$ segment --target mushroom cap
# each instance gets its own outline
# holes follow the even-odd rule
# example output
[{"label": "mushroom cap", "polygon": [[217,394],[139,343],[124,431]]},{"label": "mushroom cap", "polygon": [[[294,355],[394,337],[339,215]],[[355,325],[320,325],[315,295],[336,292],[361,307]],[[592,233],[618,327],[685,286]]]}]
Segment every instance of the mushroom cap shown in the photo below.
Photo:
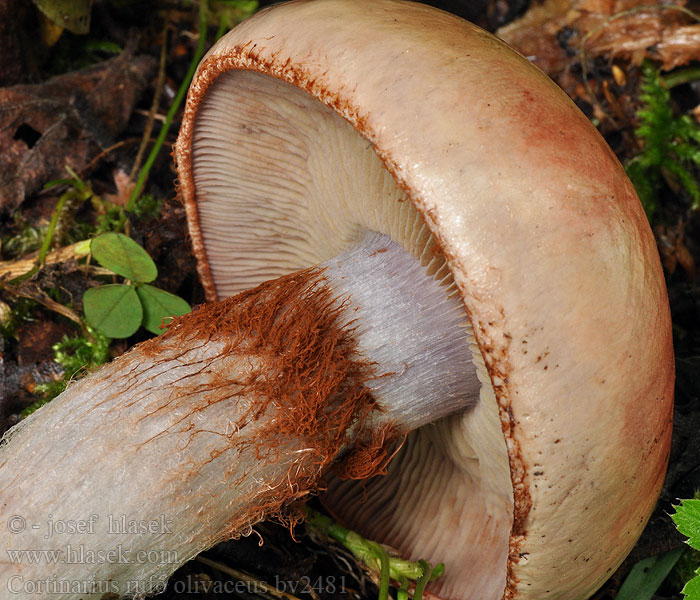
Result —
[{"label": "mushroom cap", "polygon": [[175,154],[193,244],[208,297],[214,299],[333,256],[371,228],[390,235],[439,275],[445,263],[461,296],[473,328],[475,363],[482,366],[484,384],[477,408],[420,431],[411,438],[384,480],[367,483],[367,507],[352,505],[363,494],[342,483],[329,492],[328,501],[349,523],[412,556],[446,561],[446,580],[433,589],[443,598],[587,599],[629,553],[654,507],[664,476],[670,445],[674,368],[668,300],[655,242],[632,185],[604,140],[568,97],[528,61],[493,36],[452,15],[418,4],[396,0],[299,0],[264,10],[223,37],[204,58],[193,80]]}]

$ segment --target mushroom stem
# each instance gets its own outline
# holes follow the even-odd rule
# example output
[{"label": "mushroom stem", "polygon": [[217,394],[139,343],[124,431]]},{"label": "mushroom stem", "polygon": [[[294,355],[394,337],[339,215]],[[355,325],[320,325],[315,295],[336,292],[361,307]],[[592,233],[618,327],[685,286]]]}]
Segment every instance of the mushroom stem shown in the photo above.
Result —
[{"label": "mushroom stem", "polygon": [[[249,534],[254,524],[268,516],[295,520],[290,504],[316,491],[331,465],[344,477],[365,477],[381,471],[389,460],[392,444],[408,430],[470,405],[479,387],[472,363],[465,358],[464,309],[409,255],[386,238],[374,234],[352,250],[318,267],[288,275],[228,300],[201,307],[191,315],[177,319],[163,335],[140,345],[94,374],[70,386],[61,396],[23,421],[4,438],[0,454],[0,496],[3,508],[0,536],[7,555],[0,558],[1,598],[16,591],[24,597],[97,598],[108,591],[132,596],[156,591],[179,565],[220,540]],[[38,561],[25,552],[40,549]]]},{"label": "mushroom stem", "polygon": [[356,353],[374,366],[374,376],[364,381],[381,410],[371,416],[376,423],[390,423],[406,432],[468,407],[478,399],[480,386],[467,344],[467,325],[464,307],[453,289],[454,295],[448,293],[446,287],[428,276],[418,262],[385,235],[369,234],[362,243],[324,264],[324,279],[340,299],[349,299],[344,314],[351,319],[344,327],[351,327],[356,343]]}]

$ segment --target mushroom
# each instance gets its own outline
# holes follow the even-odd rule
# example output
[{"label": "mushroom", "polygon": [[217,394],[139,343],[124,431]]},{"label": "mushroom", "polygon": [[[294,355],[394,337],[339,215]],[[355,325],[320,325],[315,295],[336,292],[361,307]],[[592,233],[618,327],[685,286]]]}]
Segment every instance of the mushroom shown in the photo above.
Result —
[{"label": "mushroom", "polygon": [[75,584],[56,598],[98,598],[107,591],[134,595],[156,591],[178,565],[221,539],[249,534],[254,524],[269,515],[294,520],[293,504],[326,487],[321,500],[351,526],[409,556],[446,562],[446,576],[430,588],[441,599],[587,599],[630,551],[654,507],[668,459],[674,374],[668,301],[655,244],[639,202],[617,159],[585,117],[549,79],[499,40],[452,15],[418,4],[393,0],[306,0],[264,9],[221,39],[202,61],[191,88],[175,153],[193,246],[210,304],[174,322],[161,337],[144,343],[68,390],[11,431],[0,454],[1,537],[6,548],[129,552],[125,560],[71,561],[54,574],[48,566],[0,562],[2,587],[41,597],[55,584]]}]

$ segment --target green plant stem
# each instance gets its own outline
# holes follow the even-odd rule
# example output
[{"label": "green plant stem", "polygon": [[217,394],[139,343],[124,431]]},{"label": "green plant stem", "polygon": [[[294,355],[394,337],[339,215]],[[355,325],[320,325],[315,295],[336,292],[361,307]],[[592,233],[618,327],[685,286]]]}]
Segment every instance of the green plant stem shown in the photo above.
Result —
[{"label": "green plant stem", "polygon": [[379,587],[378,600],[388,600],[389,595],[390,575],[390,559],[388,554],[384,551],[381,548],[378,544],[371,542],[369,544],[375,549],[380,561],[380,583]]},{"label": "green plant stem", "polygon": [[54,210],[45,236],[37,258],[37,268],[41,267],[44,263],[52,242],[58,220],[63,209],[70,196],[70,191],[61,195]]},{"label": "green plant stem", "polygon": [[167,114],[158,136],[141,170],[127,205],[127,210],[132,212],[149,175],[150,170],[157,157],[170,128],[173,120],[184,98],[198,64],[203,54],[206,42],[207,24],[207,0],[199,0],[199,37],[195,53],[185,76],[179,88]]},{"label": "green plant stem", "polygon": [[223,35],[228,27],[228,23],[224,21],[221,21],[217,30],[215,38],[215,41],[218,41]]},{"label": "green plant stem", "polygon": [[400,587],[397,592],[396,600],[408,600],[409,598],[408,592],[409,582],[408,578],[403,578],[400,582]]},{"label": "green plant stem", "polygon": [[434,571],[431,565],[427,561],[421,559],[417,562],[423,568],[423,575],[417,580],[416,585],[414,591],[413,600],[422,600],[423,592],[428,582],[430,581]]},{"label": "green plant stem", "polygon": [[663,76],[663,80],[667,88],[671,88],[700,79],[700,67],[688,67],[690,68],[680,69]]},{"label": "green plant stem", "polygon": [[58,220],[62,211],[72,192],[68,191],[60,196],[52,215],[48,228],[43,240],[35,265],[27,272],[12,280],[10,284],[16,284],[31,278],[44,264],[52,242]]},{"label": "green plant stem", "polygon": [[390,580],[393,579],[401,583],[398,598],[407,598],[408,580],[416,581],[416,589],[420,595],[414,594],[414,600],[420,600],[423,589],[428,582],[437,579],[444,574],[445,568],[442,562],[433,569],[429,563],[423,560],[412,562],[389,555],[385,549],[378,543],[365,539],[355,532],[347,529],[335,522],[330,518],[314,510],[307,506],[308,523],[335,539],[348,549],[355,557],[363,562],[372,570],[380,573],[380,580],[378,600],[387,600]]}]

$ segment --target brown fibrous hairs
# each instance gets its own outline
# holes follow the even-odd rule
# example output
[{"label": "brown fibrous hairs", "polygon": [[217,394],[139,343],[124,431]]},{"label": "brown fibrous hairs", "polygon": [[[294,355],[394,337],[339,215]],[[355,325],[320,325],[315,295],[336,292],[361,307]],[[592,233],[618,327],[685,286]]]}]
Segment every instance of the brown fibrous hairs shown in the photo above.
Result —
[{"label": "brown fibrous hairs", "polygon": [[202,305],[190,314],[173,320],[164,335],[141,346],[143,352],[156,354],[161,344],[170,345],[174,341],[200,344],[210,340],[225,341],[223,353],[238,352],[254,355],[264,369],[247,378],[244,394],[258,398],[254,409],[257,415],[266,413],[272,404],[276,414],[256,435],[256,450],[261,460],[273,460],[275,452],[269,452],[282,440],[299,439],[307,450],[304,461],[312,460],[313,469],[290,468],[287,477],[290,482],[285,493],[262,493],[255,498],[248,514],[233,517],[228,533],[235,535],[263,515],[292,526],[301,519],[301,512],[295,507],[298,501],[322,490],[325,482],[316,475],[332,470],[341,478],[361,479],[384,473],[401,433],[390,425],[373,430],[366,427],[370,413],[378,409],[375,400],[364,383],[377,376],[375,365],[362,359],[357,353],[354,324],[346,315],[349,299],[339,299],[323,278],[323,269],[311,268],[276,279],[222,301]]}]

